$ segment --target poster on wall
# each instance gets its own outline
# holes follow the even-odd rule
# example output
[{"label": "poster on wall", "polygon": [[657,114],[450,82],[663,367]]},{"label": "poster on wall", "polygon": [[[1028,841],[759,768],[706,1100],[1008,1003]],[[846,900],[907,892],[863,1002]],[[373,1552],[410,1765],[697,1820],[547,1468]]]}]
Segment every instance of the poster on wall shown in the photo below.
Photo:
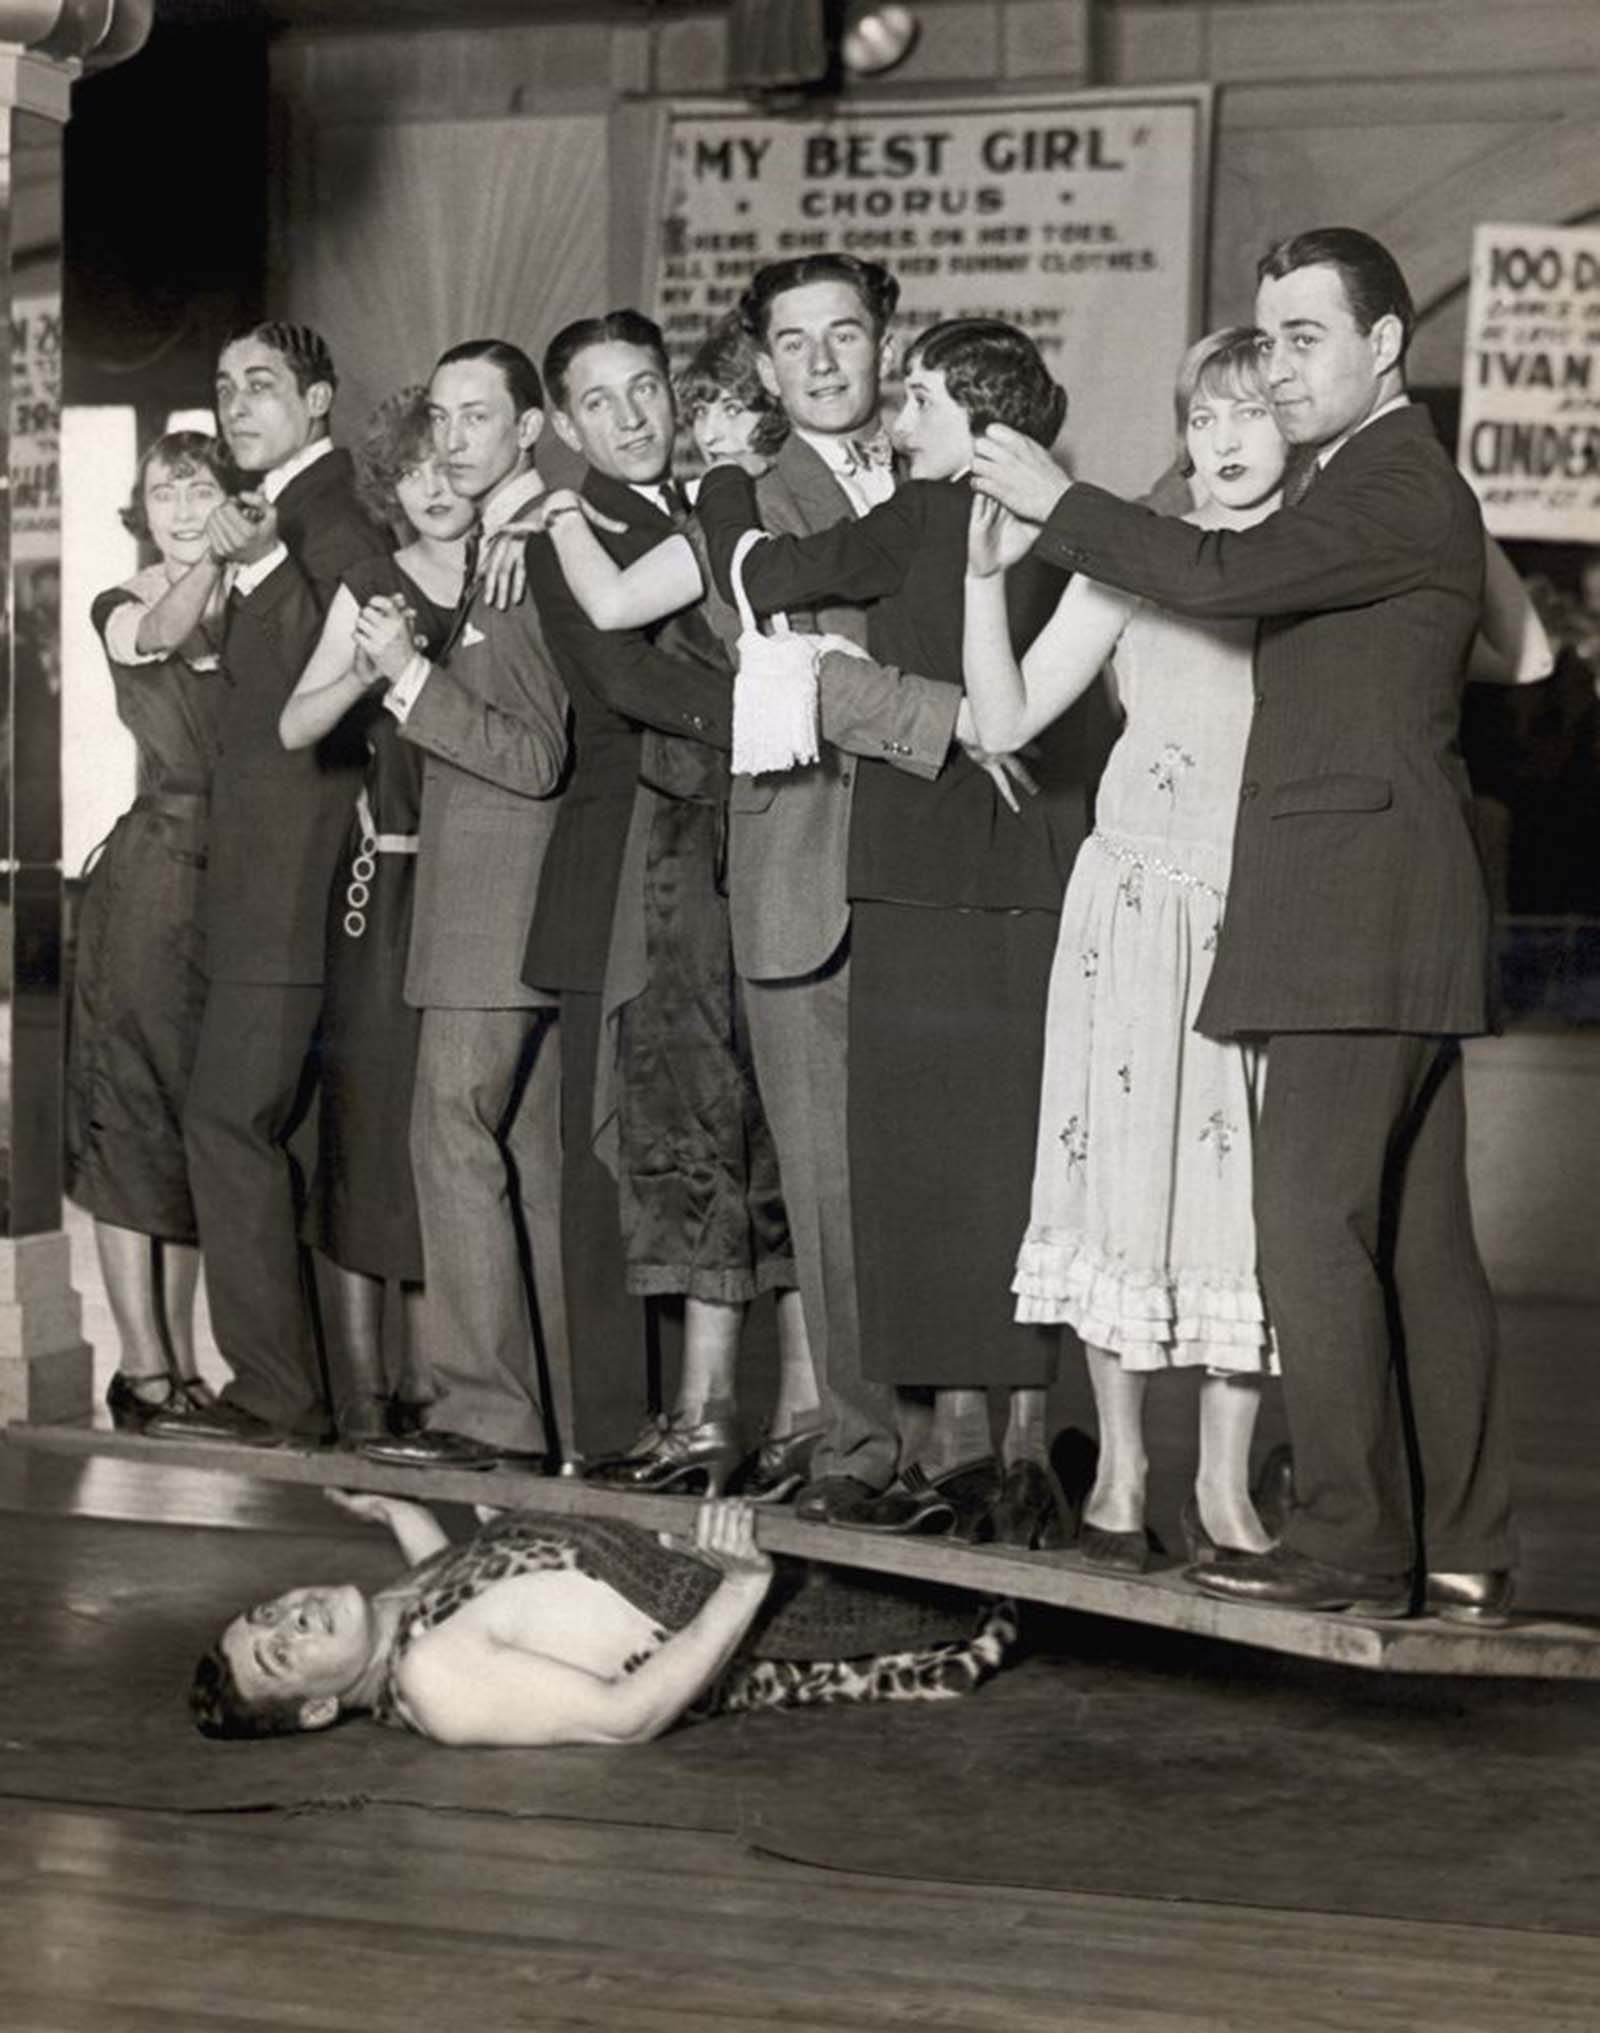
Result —
[{"label": "poster on wall", "polygon": [[15,298],[11,309],[10,458],[13,557],[18,562],[56,558],[60,549],[60,425],[62,312],[59,293]]},{"label": "poster on wall", "polygon": [[1486,527],[1497,537],[1600,543],[1600,229],[1480,224],[1475,231],[1465,338],[1458,464],[1481,501]]},{"label": "poster on wall", "polygon": [[775,259],[835,248],[887,263],[902,285],[896,330],[904,336],[944,318],[979,315],[1006,319],[1030,333],[1069,394],[1068,458],[1078,476],[1140,493],[1168,466],[1174,452],[1171,382],[1200,308],[1210,138],[1210,90],[1187,86],[1178,90],[851,108],[823,117],[680,104],[669,117],[663,206],[652,250],[653,302],[677,365],[735,302],[753,270]]}]

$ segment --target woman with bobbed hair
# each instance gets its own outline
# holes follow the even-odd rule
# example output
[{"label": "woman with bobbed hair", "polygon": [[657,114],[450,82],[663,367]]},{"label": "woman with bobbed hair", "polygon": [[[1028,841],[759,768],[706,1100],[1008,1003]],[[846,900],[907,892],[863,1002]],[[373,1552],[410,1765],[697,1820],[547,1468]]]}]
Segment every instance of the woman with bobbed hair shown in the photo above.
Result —
[{"label": "woman with bobbed hair", "polygon": [[[368,601],[385,600],[407,616],[415,642],[433,656],[450,633],[462,589],[467,536],[476,521],[476,507],[453,491],[433,447],[426,389],[413,385],[375,408],[357,452],[358,488],[368,509],[403,541],[396,555],[363,561],[334,596],[319,643],[279,719],[280,739],[290,749],[313,745],[352,715],[365,733],[370,761],[329,903],[321,1029],[318,1161],[308,1200],[305,1236],[330,1265],[337,1318],[334,1415],[341,1442],[352,1445],[409,1427],[433,1392],[412,1329],[425,1269],[408,1146],[420,1017],[403,996],[411,924],[422,784],[422,752],[400,739],[398,724],[378,703],[386,681],[356,644],[356,621]],[[401,1361],[392,1378],[384,1359],[386,1295],[393,1293],[401,1309],[400,1332],[389,1338]]]},{"label": "woman with bobbed hair", "polygon": [[212,1397],[197,1375],[192,1324],[200,1254],[181,1125],[205,994],[202,912],[223,629],[223,568],[206,544],[207,517],[240,483],[224,448],[209,434],[180,430],[160,437],[142,457],[123,520],[128,531],[158,552],[157,561],[97,598],[90,612],[109,661],[118,714],[137,744],[137,797],[92,863],[79,916],[65,1093],[65,1183],[67,1194],[93,1217],[97,1251],[121,1348],[106,1400],[116,1426],[142,1431],[155,1415],[207,1409]]}]

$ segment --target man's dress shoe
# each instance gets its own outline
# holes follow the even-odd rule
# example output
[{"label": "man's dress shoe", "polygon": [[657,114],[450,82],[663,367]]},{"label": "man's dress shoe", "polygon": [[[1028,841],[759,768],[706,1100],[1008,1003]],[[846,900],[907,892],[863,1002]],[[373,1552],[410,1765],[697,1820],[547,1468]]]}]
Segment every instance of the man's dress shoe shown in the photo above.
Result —
[{"label": "man's dress shoe", "polygon": [[207,1402],[196,1392],[183,1392],[172,1405],[156,1413],[144,1424],[143,1431],[151,1437],[211,1441],[261,1448],[274,1448],[287,1444],[289,1434],[233,1402],[206,1394]]},{"label": "man's dress shoe", "polygon": [[794,1510],[797,1517],[807,1522],[824,1524],[853,1525],[863,1509],[878,1499],[879,1493],[855,1478],[843,1474],[825,1476],[803,1487],[795,1499]]},{"label": "man's dress shoe", "polygon": [[429,1428],[404,1436],[384,1435],[362,1440],[357,1449],[363,1456],[385,1464],[413,1467],[439,1467],[469,1469],[490,1469],[507,1457],[506,1451],[474,1437],[439,1428]]},{"label": "man's dress shoe", "polygon": [[1490,1629],[1507,1627],[1511,1620],[1510,1613],[1514,1592],[1514,1576],[1510,1569],[1454,1572],[1428,1572],[1425,1580],[1424,1613],[1449,1621]]},{"label": "man's dress shoe", "polygon": [[1410,1611],[1410,1578],[1404,1574],[1360,1573],[1326,1565],[1280,1544],[1263,1553],[1221,1552],[1211,1563],[1186,1570],[1186,1577],[1204,1592],[1230,1600],[1307,1610],[1348,1611],[1359,1617],[1381,1619],[1405,1617]]},{"label": "man's dress shoe", "polygon": [[989,1537],[993,1512],[1002,1490],[999,1461],[990,1455],[930,1477],[916,1462],[905,1467],[894,1485],[849,1521],[855,1529],[885,1534],[934,1533],[954,1538],[973,1540]]}]

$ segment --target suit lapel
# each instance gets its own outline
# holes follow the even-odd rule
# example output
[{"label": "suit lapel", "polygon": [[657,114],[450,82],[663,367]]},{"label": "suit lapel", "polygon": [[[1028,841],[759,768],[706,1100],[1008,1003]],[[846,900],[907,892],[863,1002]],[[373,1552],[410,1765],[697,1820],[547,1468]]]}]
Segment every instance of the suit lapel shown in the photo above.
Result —
[{"label": "suit lapel", "polygon": [[849,498],[819,453],[797,433],[791,432],[778,453],[775,468],[788,490],[808,529],[828,528],[845,518],[855,519],[855,512]]}]

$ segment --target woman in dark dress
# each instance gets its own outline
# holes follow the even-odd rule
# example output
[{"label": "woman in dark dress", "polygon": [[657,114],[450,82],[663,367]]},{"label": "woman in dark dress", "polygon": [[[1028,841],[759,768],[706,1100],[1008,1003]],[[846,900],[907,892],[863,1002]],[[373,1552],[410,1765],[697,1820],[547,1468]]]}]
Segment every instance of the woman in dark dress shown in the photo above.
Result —
[{"label": "woman in dark dress", "polygon": [[[424,1272],[408,1140],[419,1018],[402,997],[411,925],[421,792],[421,756],[377,702],[384,680],[355,645],[355,624],[363,606],[376,595],[402,604],[424,653],[437,654],[449,632],[462,587],[466,537],[477,511],[453,491],[433,455],[425,390],[411,387],[378,407],[358,455],[359,485],[368,505],[410,539],[394,557],[365,561],[337,592],[316,650],[280,719],[280,737],[289,749],[311,745],[352,713],[363,723],[371,759],[330,901],[322,1020],[318,1163],[309,1198],[305,1236],[330,1265],[339,1325],[334,1414],[341,1439],[353,1443],[388,1432],[391,1415],[405,1419],[432,1394],[415,1347],[412,1319]],[[391,1385],[384,1360],[384,1311],[389,1290],[398,1294],[402,1359]]]},{"label": "woman in dark dress", "polygon": [[65,1178],[68,1195],[94,1217],[96,1243],[121,1350],[106,1398],[115,1424],[142,1430],[155,1413],[205,1407],[210,1395],[196,1373],[192,1320],[200,1257],[182,1133],[182,1114],[205,992],[202,910],[209,787],[214,756],[223,570],[206,545],[206,521],[236,482],[231,466],[214,437],[178,431],[160,438],[145,455],[123,520],[132,534],[155,545],[161,560],[96,599],[91,613],[109,660],[118,714],[138,745],[138,794],[93,865],[80,912],[65,1097]]},{"label": "woman in dark dress", "polygon": [[[989,771],[959,748],[931,783],[865,758],[860,764],[850,825],[849,1154],[864,1373],[905,1390],[932,1393],[932,1423],[894,1487],[849,1522],[860,1530],[941,1532],[1056,1544],[1063,1530],[1046,1461],[1045,1392],[1054,1375],[1060,1334],[1013,1321],[1006,1228],[1028,1201],[1046,997],[1065,883],[1086,826],[1082,729],[1063,725],[1064,746],[1040,760],[1040,791],[1010,811]],[[905,357],[905,401],[892,433],[912,477],[864,517],[809,536],[766,538],[743,560],[743,586],[757,614],[842,600],[867,608],[867,646],[876,660],[959,687],[972,435],[997,419],[1049,446],[1064,420],[1065,400],[1027,336],[995,320],[958,320],[921,332]],[[697,506],[720,579],[744,530],[760,523],[747,479],[725,466],[707,477]],[[1026,642],[1059,589],[1041,573],[1012,587],[1014,634]],[[1008,1419],[998,1451],[991,1436],[989,1389],[1008,1392]]]}]

